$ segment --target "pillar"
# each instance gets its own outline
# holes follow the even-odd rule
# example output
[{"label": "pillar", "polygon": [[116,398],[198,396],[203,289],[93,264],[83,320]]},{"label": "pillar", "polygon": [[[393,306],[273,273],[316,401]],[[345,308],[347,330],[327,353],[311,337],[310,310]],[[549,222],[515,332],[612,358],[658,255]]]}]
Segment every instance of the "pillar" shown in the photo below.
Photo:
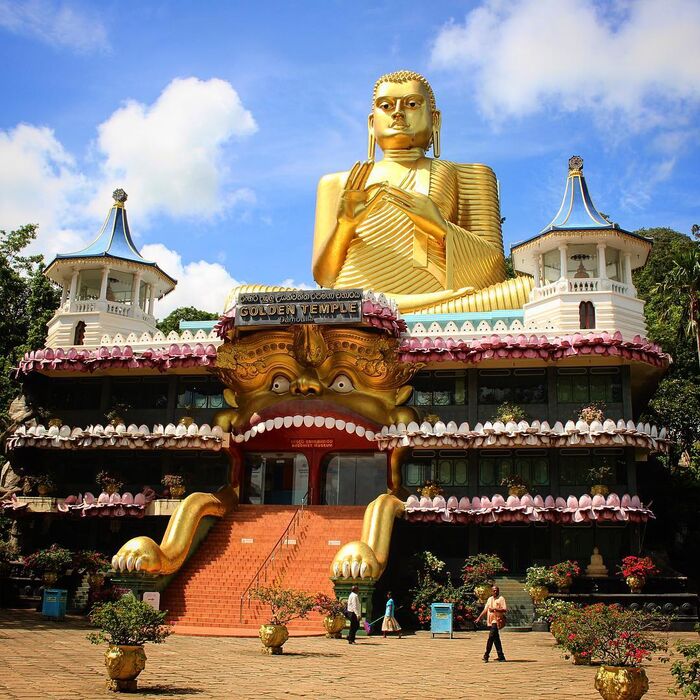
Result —
[{"label": "pillar", "polygon": [[148,311],[149,315],[153,316],[154,307],[155,293],[155,289],[153,285],[149,285],[149,298]]},{"label": "pillar", "polygon": [[77,288],[79,272],[78,270],[74,270],[71,278],[69,296],[69,301],[73,302],[76,298],[77,294]]},{"label": "pillar", "polygon": [[607,279],[606,262],[606,243],[597,243],[598,263],[598,279]]},{"label": "pillar", "polygon": [[567,265],[568,261],[567,252],[567,245],[563,244],[559,246],[560,256],[560,279],[567,279]]},{"label": "pillar", "polygon": [[631,287],[633,286],[632,276],[631,259],[631,253],[626,251],[623,255],[623,276],[625,284]]},{"label": "pillar", "polygon": [[65,283],[63,284],[62,285],[62,293],[61,297],[60,308],[64,308],[63,307],[66,302],[68,295],[68,288]]},{"label": "pillar", "polygon": [[537,272],[535,278],[535,287],[539,287],[543,286],[544,282],[543,265],[543,255],[539,254],[537,258]]},{"label": "pillar", "polygon": [[110,270],[108,266],[103,269],[103,274],[102,278],[99,299],[101,301],[106,301],[106,297],[108,281],[109,274]]},{"label": "pillar", "polygon": [[138,271],[140,272],[135,273],[132,286],[132,296],[131,303],[132,307],[139,307],[140,299],[140,286],[142,279],[142,272]]}]

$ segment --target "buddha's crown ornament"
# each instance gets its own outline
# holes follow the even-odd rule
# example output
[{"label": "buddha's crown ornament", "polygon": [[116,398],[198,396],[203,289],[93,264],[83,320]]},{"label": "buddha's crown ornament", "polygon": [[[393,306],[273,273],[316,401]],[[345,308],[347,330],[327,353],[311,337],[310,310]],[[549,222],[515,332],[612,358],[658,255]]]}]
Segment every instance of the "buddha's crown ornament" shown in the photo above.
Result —
[{"label": "buddha's crown ornament", "polygon": [[570,158],[568,162],[569,170],[570,174],[577,173],[581,173],[583,166],[583,157],[575,155]]},{"label": "buddha's crown ornament", "polygon": [[113,191],[112,196],[117,204],[123,206],[126,201],[128,196],[124,189],[118,188]]}]

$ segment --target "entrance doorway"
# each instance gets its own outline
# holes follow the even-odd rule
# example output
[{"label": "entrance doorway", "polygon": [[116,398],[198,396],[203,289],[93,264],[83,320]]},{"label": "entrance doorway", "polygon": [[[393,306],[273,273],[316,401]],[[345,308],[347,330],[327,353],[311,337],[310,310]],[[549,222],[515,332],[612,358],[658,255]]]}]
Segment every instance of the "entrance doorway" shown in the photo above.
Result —
[{"label": "entrance doorway", "polygon": [[323,480],[321,491],[322,505],[367,505],[379,495],[386,492],[387,486],[387,458],[386,453],[331,453],[324,459]]},{"label": "entrance doorway", "polygon": [[274,453],[247,453],[246,458],[246,478],[243,498],[245,502],[252,504],[263,504],[300,505],[309,491],[309,465],[305,455],[301,453],[283,452]]}]

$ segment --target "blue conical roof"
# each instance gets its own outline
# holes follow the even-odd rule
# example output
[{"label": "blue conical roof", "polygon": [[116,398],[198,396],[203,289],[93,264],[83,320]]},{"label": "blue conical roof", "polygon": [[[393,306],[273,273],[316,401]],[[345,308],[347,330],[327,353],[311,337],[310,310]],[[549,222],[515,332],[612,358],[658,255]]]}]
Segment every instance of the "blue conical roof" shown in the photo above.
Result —
[{"label": "blue conical roof", "polygon": [[579,156],[572,156],[569,160],[569,169],[564,196],[559,210],[553,219],[540,233],[556,230],[576,230],[605,229],[618,228],[615,224],[607,220],[596,208],[589,193],[582,169],[584,160]]},{"label": "blue conical roof", "polygon": [[73,253],[57,254],[53,261],[47,266],[47,270],[59,260],[111,257],[144,265],[154,268],[168,279],[175,283],[174,279],[161,270],[155,262],[144,259],[133,242],[130,231],[125,206],[127,195],[123,189],[119,188],[113,192],[114,204],[110,209],[103,225],[96,239],[84,249]]}]

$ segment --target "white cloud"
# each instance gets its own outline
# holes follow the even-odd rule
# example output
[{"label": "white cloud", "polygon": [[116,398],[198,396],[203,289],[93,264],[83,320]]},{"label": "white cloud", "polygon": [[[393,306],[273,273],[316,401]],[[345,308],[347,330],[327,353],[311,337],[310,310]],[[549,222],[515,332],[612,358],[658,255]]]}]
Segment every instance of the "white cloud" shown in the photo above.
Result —
[{"label": "white cloud", "polygon": [[168,274],[178,280],[175,290],[165,296],[163,300],[156,302],[155,311],[157,317],[162,318],[178,307],[189,306],[216,313],[222,313],[225,300],[232,287],[240,284],[229,273],[223,265],[202,260],[184,263],[180,254],[162,244],[145,244],[140,251],[145,259],[156,262]]},{"label": "white cloud", "polygon": [[41,252],[50,257],[59,252],[71,252],[78,249],[85,239],[84,223],[75,219],[75,201],[86,194],[86,179],[80,174],[74,159],[63,147],[50,128],[21,124],[9,131],[0,131],[0,163],[5,164],[0,170],[0,229],[11,230],[28,223],[39,223],[39,238],[31,247],[31,252]]},{"label": "white cloud", "polygon": [[695,0],[642,0],[630,3],[602,4],[587,0],[487,0],[467,15],[463,23],[449,23],[440,30],[434,42],[431,58],[434,67],[454,70],[470,84],[481,110],[495,122],[554,109],[569,112],[585,109],[604,121],[611,118],[623,120],[627,129],[642,130],[653,126],[682,124],[687,117],[686,107],[700,103],[700,42],[696,39],[700,26],[700,4]]},{"label": "white cloud", "polygon": [[92,205],[100,210],[115,186],[122,186],[130,194],[130,206],[137,216],[164,213],[176,216],[214,216],[222,213],[238,203],[255,201],[253,193],[247,189],[230,188],[224,148],[235,138],[247,137],[258,129],[251,112],[245,109],[237,93],[229,83],[221,79],[201,80],[193,78],[174,79],[151,106],[130,100],[98,127],[98,149],[103,158],[100,190]]},{"label": "white cloud", "polygon": [[286,278],[279,283],[279,286],[286,287],[291,287],[291,288],[304,290],[317,289],[318,285],[314,283],[300,282],[295,281],[293,278]]},{"label": "white cloud", "polygon": [[69,48],[82,53],[94,51],[106,51],[110,48],[106,29],[96,12],[77,8],[66,2],[58,2],[51,0],[30,0],[24,1],[0,0],[0,26],[14,33],[32,37],[52,46]]}]

